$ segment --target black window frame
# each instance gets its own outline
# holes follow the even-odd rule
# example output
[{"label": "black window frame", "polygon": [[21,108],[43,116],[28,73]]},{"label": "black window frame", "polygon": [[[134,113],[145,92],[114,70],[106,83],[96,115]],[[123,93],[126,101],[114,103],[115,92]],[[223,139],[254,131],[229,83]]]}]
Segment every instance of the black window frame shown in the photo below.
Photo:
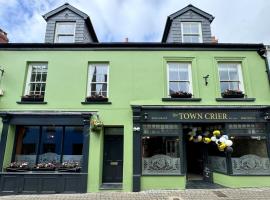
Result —
[{"label": "black window frame", "polygon": [[[40,148],[42,137],[42,127],[51,126],[49,125],[18,125],[17,127],[16,125],[15,136],[13,146],[12,156],[11,158],[11,162],[15,162],[16,151],[16,147],[18,136],[18,132],[21,127],[28,127],[32,126],[35,127],[39,127],[39,136],[37,146],[37,151],[35,165],[38,164],[40,152]],[[61,148],[60,163],[64,162],[63,161],[63,157],[64,145],[66,130],[65,132],[66,127],[81,127],[82,129],[82,135],[85,133],[83,132],[84,126],[82,125],[55,125],[55,127],[62,127],[63,129],[63,133],[61,141]],[[82,149],[82,156],[84,156],[83,147]],[[84,143],[84,141],[82,141],[82,146]],[[85,163],[82,163],[82,167],[84,164]],[[82,160],[84,160],[83,158]]]},{"label": "black window frame", "polygon": [[[149,123],[142,123],[141,130],[142,128],[142,131],[140,135],[140,150],[141,154],[140,157],[141,163],[140,161],[141,176],[184,176],[185,174],[185,159],[184,144],[183,135],[182,124],[180,123],[169,123],[163,122],[165,123],[160,122],[154,123],[156,122],[151,122]],[[180,166],[180,168],[179,173],[175,174],[166,174],[162,173],[150,174],[143,174],[142,170],[143,168],[143,161],[142,163],[143,155],[143,150],[142,145],[143,147],[142,140],[143,142],[143,137],[148,137],[146,136],[155,137],[175,137],[179,138],[179,144],[178,142],[179,148]],[[151,125],[149,124],[168,125],[174,125],[178,126],[178,133],[159,133],[145,134],[144,131],[144,125]]]},{"label": "black window frame", "polygon": [[[230,137],[233,136],[241,136],[245,137],[252,136],[256,137],[257,136],[264,136],[265,138],[267,153],[269,160],[270,158],[270,125],[269,123],[261,122],[236,122],[234,123],[227,123],[225,124],[226,128],[225,127],[228,136]],[[256,133],[248,135],[249,134],[241,133],[232,133],[230,128],[229,127],[230,124],[259,124],[264,125],[264,133]],[[234,174],[233,172],[232,159],[232,155],[230,154],[226,154],[227,162],[227,174],[233,176],[270,176],[270,174],[263,174],[265,175],[259,174]],[[233,146],[232,146],[234,148],[238,148]]]}]

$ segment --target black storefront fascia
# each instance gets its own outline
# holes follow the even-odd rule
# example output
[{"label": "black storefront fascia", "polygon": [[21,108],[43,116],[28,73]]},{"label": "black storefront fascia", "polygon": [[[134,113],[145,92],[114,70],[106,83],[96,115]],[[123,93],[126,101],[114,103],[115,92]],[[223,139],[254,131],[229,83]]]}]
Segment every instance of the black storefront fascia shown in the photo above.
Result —
[{"label": "black storefront fascia", "polygon": [[[184,124],[201,123],[221,123],[225,124],[225,133],[230,134],[228,126],[229,123],[264,123],[266,127],[267,146],[268,156],[270,155],[270,107],[268,106],[146,106],[139,106],[132,106],[133,114],[133,148],[133,191],[135,192],[140,191],[141,186],[140,181],[142,174],[142,158],[141,141],[143,125],[149,123],[157,123],[170,124],[175,123],[179,124],[186,123]],[[232,165],[230,155],[226,155],[227,171],[226,175],[233,175],[232,170]],[[186,163],[181,161],[181,171],[179,175],[180,176],[186,175]],[[184,142],[182,142],[179,147],[181,156],[186,160],[184,146]],[[181,130],[179,132],[179,137],[183,138],[183,134]]]},{"label": "black storefront fascia", "polygon": [[[3,123],[0,145],[0,165],[1,169],[0,178],[0,195],[15,194],[54,193],[82,193],[87,192],[88,163],[90,139],[89,135],[90,125],[90,119],[93,113],[89,112],[53,112],[36,111],[32,112],[4,112],[0,113]],[[39,126],[44,125],[83,126],[83,165],[80,173],[45,172],[13,172],[15,173],[7,172],[3,172],[3,164],[9,127],[12,125],[16,126],[20,125],[29,126],[37,125]],[[13,149],[13,156],[14,154],[14,147]]]}]

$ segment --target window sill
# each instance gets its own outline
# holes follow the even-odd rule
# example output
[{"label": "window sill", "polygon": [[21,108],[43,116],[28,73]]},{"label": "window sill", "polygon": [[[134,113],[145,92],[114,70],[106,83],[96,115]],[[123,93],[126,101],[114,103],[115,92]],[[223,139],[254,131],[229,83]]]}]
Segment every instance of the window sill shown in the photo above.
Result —
[{"label": "window sill", "polygon": [[146,176],[144,177],[151,176],[185,176],[185,174],[179,174],[181,173],[177,174],[143,174],[140,176]]},{"label": "window sill", "polygon": [[168,102],[173,101],[201,101],[201,98],[162,98],[162,101]]},{"label": "window sill", "polygon": [[113,104],[111,102],[105,101],[88,101],[90,102],[84,101],[86,102],[82,102],[80,103],[84,105],[91,104]]},{"label": "window sill", "polygon": [[17,104],[47,104],[47,102],[35,101],[17,101]]},{"label": "window sill", "polygon": [[216,98],[216,101],[220,102],[225,101],[223,102],[230,101],[234,101],[247,102],[251,102],[256,100],[256,98]]}]

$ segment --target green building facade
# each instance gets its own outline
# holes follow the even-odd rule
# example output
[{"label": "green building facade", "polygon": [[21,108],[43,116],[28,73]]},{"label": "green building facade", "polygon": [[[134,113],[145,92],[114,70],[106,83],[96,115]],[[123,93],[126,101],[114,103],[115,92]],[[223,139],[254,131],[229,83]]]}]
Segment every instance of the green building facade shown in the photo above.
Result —
[{"label": "green building facade", "polygon": [[[269,112],[270,92],[268,71],[264,55],[265,49],[262,44],[188,43],[183,42],[175,43],[98,43],[97,41],[84,43],[0,44],[0,65],[4,70],[1,79],[1,87],[3,94],[0,98],[0,113],[2,118],[0,151],[1,177],[1,194],[30,193],[92,192],[111,190],[130,191],[140,191],[154,189],[184,189],[194,180],[216,183],[228,187],[247,187],[270,186],[269,141]],[[233,140],[232,150],[227,146],[223,149],[213,141],[208,143],[200,141],[200,137],[211,139],[215,130],[221,131],[221,135],[228,135],[227,140]],[[79,167],[68,170],[59,164],[63,162],[75,164],[75,160]],[[18,163],[28,162],[29,168],[9,166],[14,160]],[[194,12],[199,15],[203,16],[197,8],[188,6],[184,12]],[[78,12],[65,4],[63,11]],[[101,129],[94,124],[94,120],[103,122]],[[43,166],[44,163],[54,163],[56,167]],[[225,94],[229,91],[235,91],[239,93]],[[84,18],[89,25],[90,19]]]}]

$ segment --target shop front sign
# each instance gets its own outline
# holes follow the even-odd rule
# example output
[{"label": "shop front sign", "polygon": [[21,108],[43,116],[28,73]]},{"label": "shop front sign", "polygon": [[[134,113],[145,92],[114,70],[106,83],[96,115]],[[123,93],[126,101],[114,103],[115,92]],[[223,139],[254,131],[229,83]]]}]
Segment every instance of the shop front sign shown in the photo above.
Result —
[{"label": "shop front sign", "polygon": [[[265,122],[265,120],[263,116],[263,112],[261,112],[257,110],[221,110],[210,110],[201,109],[203,110],[197,109],[199,110],[150,110],[144,111],[144,115],[143,119],[146,121],[152,122]],[[147,118],[145,118],[145,117],[147,113]]]}]

